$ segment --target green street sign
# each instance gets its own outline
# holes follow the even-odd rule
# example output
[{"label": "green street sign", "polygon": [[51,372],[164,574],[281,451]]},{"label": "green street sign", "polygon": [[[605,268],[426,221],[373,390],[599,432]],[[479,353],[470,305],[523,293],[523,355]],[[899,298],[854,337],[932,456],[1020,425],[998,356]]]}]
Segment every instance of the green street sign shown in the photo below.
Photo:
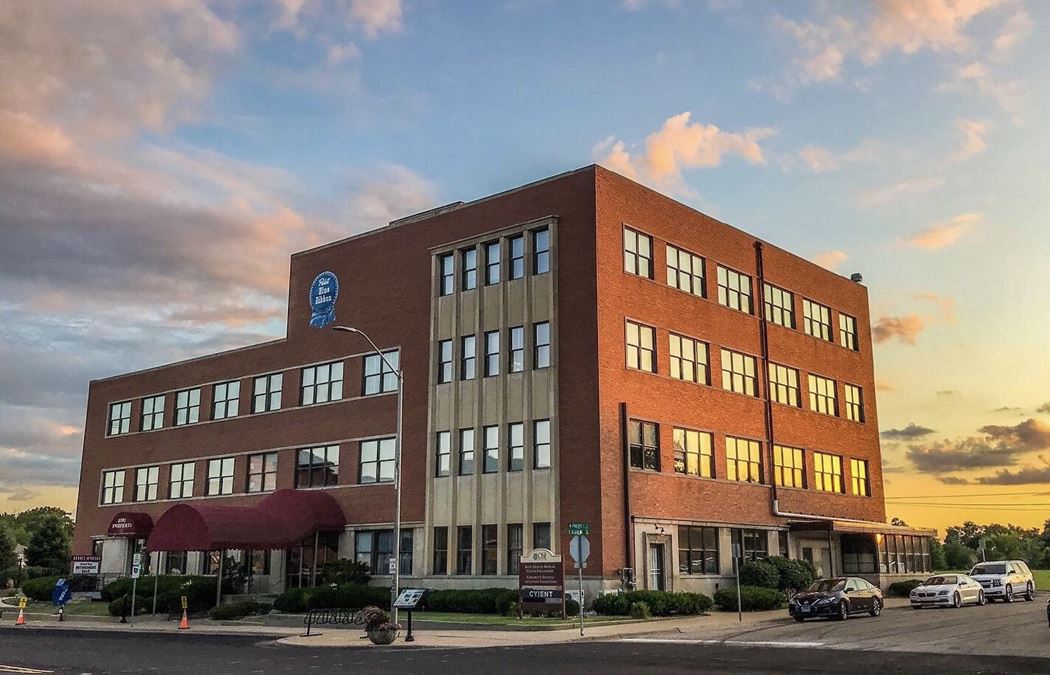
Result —
[{"label": "green street sign", "polygon": [[574,536],[579,535],[588,535],[590,531],[590,527],[589,523],[570,523],[568,527],[569,534]]}]

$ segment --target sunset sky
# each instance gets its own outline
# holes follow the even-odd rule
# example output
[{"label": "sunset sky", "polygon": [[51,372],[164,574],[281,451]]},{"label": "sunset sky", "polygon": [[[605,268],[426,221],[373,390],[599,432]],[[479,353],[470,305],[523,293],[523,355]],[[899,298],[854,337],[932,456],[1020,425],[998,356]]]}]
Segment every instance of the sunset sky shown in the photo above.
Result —
[{"label": "sunset sky", "polygon": [[744,0],[497,0],[471,3],[428,0],[118,1],[0,0],[0,511],[75,503],[88,380],[283,336],[289,254],[449,201],[469,200],[596,161],[845,275],[860,271],[870,292],[889,517],[939,528],[967,519],[1039,526],[1050,517],[1050,264],[1050,131],[1050,3],[1018,0],[897,0],[805,3]]}]

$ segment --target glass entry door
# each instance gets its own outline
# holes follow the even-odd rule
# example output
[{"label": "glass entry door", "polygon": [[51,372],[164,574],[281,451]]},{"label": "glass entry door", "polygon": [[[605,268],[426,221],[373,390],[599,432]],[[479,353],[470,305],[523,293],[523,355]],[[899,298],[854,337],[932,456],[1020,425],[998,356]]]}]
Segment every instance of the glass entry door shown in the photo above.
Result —
[{"label": "glass entry door", "polygon": [[664,544],[660,543],[654,543],[649,545],[649,586],[650,590],[657,590],[661,591],[665,590],[664,573]]}]

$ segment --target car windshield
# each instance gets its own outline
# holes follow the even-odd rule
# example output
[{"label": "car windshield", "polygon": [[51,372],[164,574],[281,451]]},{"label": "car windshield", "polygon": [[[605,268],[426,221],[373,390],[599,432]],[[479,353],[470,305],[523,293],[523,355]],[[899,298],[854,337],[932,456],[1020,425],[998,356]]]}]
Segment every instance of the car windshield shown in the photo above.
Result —
[{"label": "car windshield", "polygon": [[827,580],[820,580],[812,584],[806,591],[810,593],[831,592],[843,590],[845,583],[845,579],[829,579]]},{"label": "car windshield", "polygon": [[933,586],[944,585],[953,585],[958,583],[958,576],[935,576],[926,580],[923,585]]},{"label": "car windshield", "polygon": [[1006,574],[1006,566],[1003,564],[983,564],[975,566],[971,571],[969,575],[999,575]]}]

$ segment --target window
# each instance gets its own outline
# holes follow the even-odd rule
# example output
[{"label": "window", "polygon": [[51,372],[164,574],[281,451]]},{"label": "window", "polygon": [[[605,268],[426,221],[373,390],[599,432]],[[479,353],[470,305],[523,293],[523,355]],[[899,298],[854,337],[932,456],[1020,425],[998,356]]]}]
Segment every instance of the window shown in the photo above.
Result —
[{"label": "window", "polygon": [[839,312],[839,340],[841,346],[855,351],[859,351],[859,344],[857,332],[857,321],[855,317]]},{"label": "window", "polygon": [[466,380],[474,379],[476,370],[476,336],[463,336],[461,339],[461,357],[460,380]]},{"label": "window", "polygon": [[536,369],[546,368],[550,366],[550,326],[549,322],[542,322],[534,324],[534,358],[533,367]]},{"label": "window", "polygon": [[398,386],[397,370],[399,369],[399,350],[395,349],[381,352],[387,361],[385,363],[378,353],[365,356],[363,367],[363,394],[368,395],[396,391]]},{"label": "window", "polygon": [[747,559],[754,560],[768,557],[768,538],[766,530],[744,529],[733,529],[732,534],[734,543],[739,547],[743,559]]},{"label": "window", "polygon": [[718,302],[724,306],[750,314],[753,310],[752,290],[750,277],[719,265],[717,268]]},{"label": "window", "polygon": [[500,369],[500,334],[498,330],[496,331],[490,331],[485,333],[485,360],[484,373],[485,377],[489,377],[499,375]]},{"label": "window", "polygon": [[751,356],[728,350],[722,348],[721,355],[722,387],[726,390],[751,396],[758,396],[756,372],[756,359]]},{"label": "window", "polygon": [[454,293],[454,256],[450,254],[439,255],[438,262],[440,278],[439,285],[439,295],[444,296]]},{"label": "window", "polygon": [[448,527],[434,527],[433,532],[434,545],[433,548],[433,557],[432,574],[439,575],[448,575]]},{"label": "window", "polygon": [[494,525],[482,525],[481,531],[482,533],[482,566],[481,573],[485,575],[493,575],[498,573],[498,526]]},{"label": "window", "polygon": [[788,531],[777,531],[778,541],[779,555],[784,558],[789,558],[790,556]]},{"label": "window", "polygon": [[134,501],[139,502],[156,500],[159,480],[159,467],[154,466],[150,467],[144,467],[136,469],[135,490],[135,496]]},{"label": "window", "polygon": [[756,441],[726,436],[727,479],[744,482],[763,483],[761,453],[761,444]]},{"label": "window", "polygon": [[473,248],[461,251],[462,271],[462,290],[468,290],[476,289],[477,284],[477,250]]},{"label": "window", "polygon": [[494,473],[499,471],[499,426],[487,426],[483,428],[484,449],[483,470],[484,473]]},{"label": "window", "polygon": [[458,526],[457,550],[456,573],[460,575],[468,575],[472,573],[472,557],[473,535],[471,526]]},{"label": "window", "polygon": [[247,492],[252,493],[275,491],[276,487],[278,452],[273,452],[249,455],[248,463]]},{"label": "window", "polygon": [[647,278],[652,278],[652,238],[646,235],[625,227],[624,232],[624,268],[626,272]]},{"label": "window", "polygon": [[524,436],[523,423],[512,423],[508,425],[508,444],[509,448],[508,457],[509,461],[508,468],[509,471],[521,471],[524,467]]},{"label": "window", "polygon": [[123,502],[125,475],[125,470],[118,470],[116,471],[107,471],[103,472],[102,491],[102,504],[113,504]]},{"label": "window", "polygon": [[867,497],[871,497],[870,482],[868,472],[868,462],[865,460],[855,459],[851,459],[850,463],[852,494]]},{"label": "window", "polygon": [[626,367],[651,372],[656,372],[655,336],[655,328],[627,321],[626,326]]},{"label": "window", "polygon": [[492,242],[485,245],[485,260],[486,270],[485,277],[487,286],[499,283],[501,278],[501,271],[500,267],[501,261],[501,247],[499,242]]},{"label": "window", "polygon": [[810,410],[834,416],[838,415],[837,406],[835,381],[812,374],[808,375]]},{"label": "window", "polygon": [[234,458],[225,458],[213,459],[208,461],[207,479],[207,493],[209,496],[218,495],[228,495],[233,493]]},{"label": "window", "polygon": [[[389,562],[393,557],[394,542],[393,537],[393,530],[362,530],[355,533],[354,541],[355,545],[355,557],[356,561],[367,564],[372,575],[385,575],[390,574]],[[401,530],[399,570],[401,574],[412,574],[412,566],[413,530]]]},{"label": "window", "polygon": [[533,232],[533,273],[538,275],[549,272],[550,267],[550,235],[547,227]]},{"label": "window", "polygon": [[508,239],[510,255],[509,264],[510,262],[510,279],[521,279],[524,275],[524,240],[523,235],[517,235]]},{"label": "window", "polygon": [[667,244],[666,252],[667,284],[671,287],[702,297],[706,296],[704,281],[705,273],[705,263],[703,258]]},{"label": "window", "polygon": [[708,345],[703,342],[674,334],[669,334],[670,376],[675,379],[704,384],[709,384],[710,380],[708,362]]},{"label": "window", "polygon": [[342,399],[343,361],[338,361],[332,363],[302,368],[302,385],[301,398],[303,406]]},{"label": "window", "polygon": [[474,429],[461,429],[459,435],[459,475],[474,475]]},{"label": "window", "polygon": [[187,551],[171,551],[166,553],[164,570],[166,574],[172,574],[181,575],[189,573],[186,566],[187,560]]},{"label": "window", "polygon": [[441,340],[438,346],[438,365],[437,380],[438,384],[451,382],[453,374],[453,340]]},{"label": "window", "polygon": [[213,412],[212,419],[222,419],[236,417],[239,411],[240,381],[231,381],[229,382],[217,384],[213,386]]},{"label": "window", "polygon": [[436,476],[448,476],[450,473],[451,449],[451,432],[447,431],[441,431],[437,433],[435,446],[436,448]]},{"label": "window", "polygon": [[511,373],[524,371],[524,330],[522,326],[518,326],[509,328],[509,342],[508,369]]},{"label": "window", "polygon": [[275,373],[254,378],[253,389],[253,413],[269,412],[280,409],[283,385],[283,373]]},{"label": "window", "polygon": [[544,548],[552,551],[551,531],[550,523],[534,523],[533,528],[533,548]]},{"label": "window", "polygon": [[110,404],[109,409],[109,436],[129,433],[130,429],[131,409],[132,405],[130,401]]},{"label": "window", "polygon": [[364,484],[382,482],[393,482],[395,470],[396,438],[385,438],[375,440],[361,441],[360,448],[359,483]]},{"label": "window", "polygon": [[193,491],[195,467],[195,462],[185,462],[170,465],[169,490],[169,498],[176,499],[188,498],[193,496]]},{"label": "window", "polygon": [[784,446],[774,444],[773,448],[774,454],[774,478],[776,485],[786,487],[805,488],[805,470],[803,449]]},{"label": "window", "polygon": [[815,487],[818,491],[844,493],[844,487],[842,477],[842,460],[840,456],[817,452],[813,452],[814,463]]},{"label": "window", "polygon": [[630,467],[660,471],[658,424],[636,420],[629,420],[628,426]]},{"label": "window", "polygon": [[771,400],[777,403],[798,407],[800,407],[799,372],[795,369],[769,362],[770,396]]},{"label": "window", "polygon": [[296,488],[324,487],[338,484],[339,446],[324,446],[322,447],[300,449],[297,454],[296,471]]},{"label": "window", "polygon": [[534,469],[545,469],[551,467],[551,445],[550,420],[536,420],[533,426],[533,443]]},{"label": "window", "polygon": [[176,426],[196,423],[199,421],[201,388],[181,391],[176,394],[176,403],[174,423]]},{"label": "window", "polygon": [[831,330],[830,308],[804,298],[803,297],[804,329],[804,333],[826,341],[832,341]]},{"label": "window", "polygon": [[711,433],[675,428],[672,432],[674,451],[674,471],[681,474],[701,476],[707,478],[714,478],[713,441]]},{"label": "window", "polygon": [[164,415],[164,405],[165,397],[161,394],[160,396],[148,397],[142,400],[141,422],[140,427],[141,431],[149,431],[159,429],[163,427]]},{"label": "window", "polygon": [[863,405],[862,388],[849,384],[844,384],[844,397],[846,418],[851,421],[864,423],[865,419]]},{"label": "window", "polygon": [[788,328],[794,329],[796,325],[793,305],[794,297],[793,293],[765,282],[763,290],[765,317],[767,321]]},{"label": "window", "polygon": [[713,527],[679,526],[678,531],[679,565],[679,572],[683,574],[719,574],[719,566],[718,529]]},{"label": "window", "polygon": [[508,575],[517,575],[519,572],[520,559],[523,554],[523,526],[520,524],[507,524],[507,564],[506,566]]}]

